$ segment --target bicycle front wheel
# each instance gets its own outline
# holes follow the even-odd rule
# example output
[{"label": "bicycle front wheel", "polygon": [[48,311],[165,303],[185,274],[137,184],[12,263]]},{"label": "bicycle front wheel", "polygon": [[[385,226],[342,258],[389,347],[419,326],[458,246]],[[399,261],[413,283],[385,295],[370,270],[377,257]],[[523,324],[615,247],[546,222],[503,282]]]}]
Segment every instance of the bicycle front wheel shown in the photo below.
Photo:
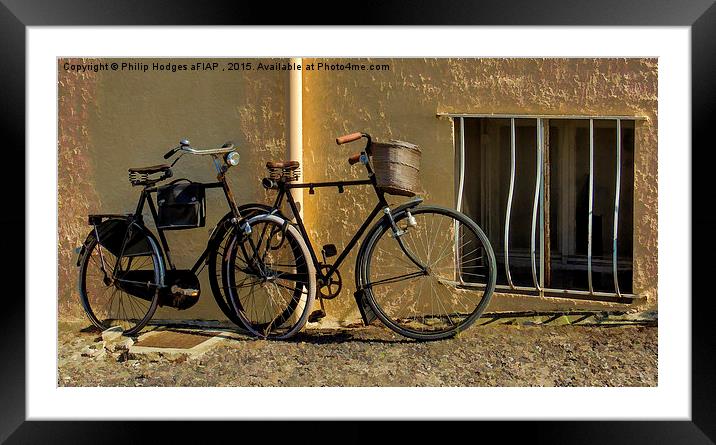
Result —
[{"label": "bicycle front wheel", "polygon": [[[234,312],[229,301],[227,281],[223,275],[228,260],[227,247],[236,226],[231,221],[233,214],[229,213],[218,223],[214,233],[210,242],[214,243],[213,247],[210,251],[207,261],[208,267],[209,281],[213,295],[217,304],[222,312],[229,320],[238,325],[242,324]],[[246,204],[239,207],[239,211],[243,217],[249,218],[258,214],[269,213],[272,209],[271,207],[263,204]]]},{"label": "bicycle front wheel", "polygon": [[495,287],[496,265],[494,253],[486,236],[476,223],[460,212],[436,206],[421,206],[408,211],[395,216],[396,225],[403,234],[395,238],[391,224],[383,224],[368,237],[364,258],[358,266],[368,304],[385,325],[402,335],[419,340],[434,340],[450,337],[466,329],[478,319],[488,305]]},{"label": "bicycle front wheel", "polygon": [[226,272],[229,298],[236,315],[242,323],[252,334],[261,338],[276,339],[286,339],[294,335],[305,325],[315,299],[316,287],[316,271],[307,247],[298,230],[282,218],[272,215],[261,215],[249,219],[251,234],[245,235],[236,229],[227,247],[229,258]]}]

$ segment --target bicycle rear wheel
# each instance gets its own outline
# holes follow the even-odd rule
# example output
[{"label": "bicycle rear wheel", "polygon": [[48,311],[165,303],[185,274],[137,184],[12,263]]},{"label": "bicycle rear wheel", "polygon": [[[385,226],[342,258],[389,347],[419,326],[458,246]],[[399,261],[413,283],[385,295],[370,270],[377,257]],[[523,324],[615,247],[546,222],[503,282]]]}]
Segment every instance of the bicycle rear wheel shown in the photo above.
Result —
[{"label": "bicycle rear wheel", "polygon": [[[105,330],[116,325],[124,329],[124,335],[135,335],[149,322],[158,305],[162,264],[156,249],[146,250],[139,255],[129,255],[116,256],[109,250],[105,248],[92,236],[80,261],[79,282],[80,300],[89,319],[98,329]],[[145,235],[135,234],[132,238],[136,245],[153,245]],[[114,275],[115,265],[119,265]]]},{"label": "bicycle rear wheel", "polygon": [[419,340],[434,340],[450,337],[466,329],[477,320],[488,305],[495,287],[496,265],[494,253],[486,236],[476,223],[460,212],[436,206],[422,206],[409,210],[415,220],[412,225],[407,211],[395,216],[395,221],[399,229],[405,231],[399,238],[419,265],[412,260],[399,245],[390,224],[383,224],[368,237],[364,258],[358,266],[368,304],[385,325],[402,335]]},{"label": "bicycle rear wheel", "polygon": [[229,298],[236,315],[252,334],[261,338],[274,339],[286,339],[294,335],[305,325],[315,299],[316,285],[315,267],[307,247],[298,230],[282,218],[272,215],[259,215],[249,220],[251,233],[246,236],[235,231],[227,247],[229,258],[226,273]]}]

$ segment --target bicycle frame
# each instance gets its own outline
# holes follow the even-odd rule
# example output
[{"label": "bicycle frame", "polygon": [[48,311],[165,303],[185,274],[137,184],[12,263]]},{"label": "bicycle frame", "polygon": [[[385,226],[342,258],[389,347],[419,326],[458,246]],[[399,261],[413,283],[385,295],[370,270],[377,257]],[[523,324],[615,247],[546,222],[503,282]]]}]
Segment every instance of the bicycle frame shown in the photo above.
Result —
[{"label": "bicycle frame", "polygon": [[[157,186],[153,184],[144,187],[141,192],[134,214],[128,215],[130,222],[145,227],[144,223],[143,212],[145,203],[147,204],[156,227],[160,242],[163,257],[165,258],[171,270],[176,270],[176,267],[171,258],[171,251],[163,229],[156,226],[158,215],[156,206],[152,197],[152,193],[157,193]],[[218,163],[216,157],[214,157],[214,162],[217,169],[217,182],[205,183],[200,183],[206,188],[222,188],[235,222],[242,221],[243,218],[234,199],[232,192],[225,175],[226,169],[221,168]],[[194,264],[190,270],[195,274],[197,273],[214,247],[211,242],[214,232],[212,232],[206,247]],[[122,245],[121,256],[123,255],[127,240],[127,234],[125,234],[125,238]],[[115,266],[114,275],[119,264],[119,261]]]},{"label": "bicycle frame", "polygon": [[[143,213],[145,202],[148,206],[155,225],[158,217],[156,206],[152,197],[152,193],[156,193],[158,187],[153,186],[146,187],[142,190],[133,218],[134,221],[143,224]],[[224,179],[218,182],[206,183],[201,184],[206,188],[222,188],[224,191],[231,210],[237,220],[241,220],[241,215],[236,206],[228,184]],[[171,270],[176,270],[176,266],[172,260],[170,248],[163,229],[156,227],[157,232],[164,256]],[[207,243],[206,247],[195,262],[190,271],[196,274],[199,269],[208,256],[212,247],[211,243]]]},{"label": "bicycle frame", "polygon": [[[389,216],[384,209],[389,209],[389,205],[385,198],[383,191],[378,188],[375,175],[369,163],[365,163],[369,178],[364,180],[336,181],[313,183],[293,183],[280,180],[275,183],[278,193],[273,206],[273,211],[279,210],[284,199],[286,199],[296,220],[296,224],[307,245],[313,263],[317,266],[321,264],[300,216],[298,207],[291,193],[291,189],[308,189],[311,194],[315,188],[337,187],[340,194],[346,186],[372,185],[379,201],[338,256],[336,260],[329,268],[327,272],[323,272],[320,267],[316,267],[318,282],[325,283],[329,281],[378,215],[382,212]],[[424,271],[425,267],[403,243],[399,236],[395,238],[403,251],[415,265]],[[369,149],[370,139],[365,149],[360,156],[367,156],[365,152]]]},{"label": "bicycle frame", "polygon": [[[298,183],[294,184],[282,182],[283,186],[280,186],[278,195],[274,203],[274,209],[279,209],[285,197],[296,219],[296,224],[302,236],[306,241],[313,263],[316,265],[320,264],[312,243],[305,228],[303,221],[300,216],[296,203],[290,191],[291,189],[306,188],[310,189],[336,186],[340,187],[372,184],[371,180],[365,180],[361,181],[346,181],[319,183]],[[330,267],[326,274],[319,268],[315,268],[319,281],[326,282],[332,277],[348,255],[358,242],[375,218],[388,204],[379,191],[379,201],[349,242],[340,253],[335,262]]]}]

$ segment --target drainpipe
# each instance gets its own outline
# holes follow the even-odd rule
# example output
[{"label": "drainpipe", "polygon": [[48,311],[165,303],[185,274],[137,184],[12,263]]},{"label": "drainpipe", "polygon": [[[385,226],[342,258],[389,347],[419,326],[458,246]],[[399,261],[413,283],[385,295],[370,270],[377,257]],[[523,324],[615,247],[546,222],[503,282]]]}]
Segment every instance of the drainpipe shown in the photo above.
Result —
[{"label": "drainpipe", "polygon": [[[303,182],[303,172],[305,167],[303,163],[302,126],[302,70],[290,70],[289,74],[289,135],[288,152],[289,160],[294,160],[300,162],[301,166],[301,172],[298,181]],[[293,189],[292,193],[298,205],[300,217],[303,218],[304,213],[302,204],[303,200],[303,189]],[[291,58],[290,61],[293,66],[299,66],[302,62],[302,58]]]}]

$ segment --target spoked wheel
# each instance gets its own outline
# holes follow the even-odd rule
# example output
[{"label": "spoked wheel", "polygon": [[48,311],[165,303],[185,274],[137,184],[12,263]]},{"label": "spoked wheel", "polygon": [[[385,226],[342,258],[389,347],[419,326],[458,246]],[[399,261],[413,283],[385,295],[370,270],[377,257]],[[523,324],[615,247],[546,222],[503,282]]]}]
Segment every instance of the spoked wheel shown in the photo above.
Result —
[{"label": "spoked wheel", "polygon": [[271,215],[261,215],[250,219],[251,232],[249,235],[235,234],[231,239],[227,248],[229,259],[226,272],[230,300],[237,317],[252,334],[262,338],[277,339],[286,339],[298,332],[304,326],[311,311],[316,291],[316,273],[308,249],[299,232],[284,219]]},{"label": "spoked wheel", "polygon": [[[212,292],[218,306],[227,318],[237,325],[241,325],[241,322],[234,312],[228,298],[227,282],[222,272],[226,269],[226,264],[228,263],[227,246],[232,236],[235,225],[229,220],[234,216],[230,214],[219,222],[213,239],[216,243],[215,247],[209,252],[209,256],[207,260],[209,279]],[[239,211],[243,217],[249,218],[258,214],[271,212],[272,207],[262,204],[246,204],[239,207]]]},{"label": "spoked wheel", "polygon": [[[80,264],[79,285],[81,303],[91,322],[102,331],[116,325],[122,327],[125,335],[135,335],[149,322],[157,307],[159,296],[159,285],[161,277],[161,260],[155,252],[139,256],[127,256],[117,257],[93,239],[87,247]],[[120,263],[114,275],[115,266]]]},{"label": "spoked wheel", "polygon": [[399,238],[413,259],[401,248],[390,225],[383,225],[369,236],[363,258],[358,273],[365,288],[365,295],[369,304],[383,323],[400,334],[414,339],[431,340],[446,338],[465,330],[478,319],[487,306],[494,290],[496,275],[496,265],[493,251],[486,236],[476,223],[463,214],[446,208],[427,206],[410,209],[415,224],[410,224],[408,213],[396,215],[396,225],[405,232]]}]

